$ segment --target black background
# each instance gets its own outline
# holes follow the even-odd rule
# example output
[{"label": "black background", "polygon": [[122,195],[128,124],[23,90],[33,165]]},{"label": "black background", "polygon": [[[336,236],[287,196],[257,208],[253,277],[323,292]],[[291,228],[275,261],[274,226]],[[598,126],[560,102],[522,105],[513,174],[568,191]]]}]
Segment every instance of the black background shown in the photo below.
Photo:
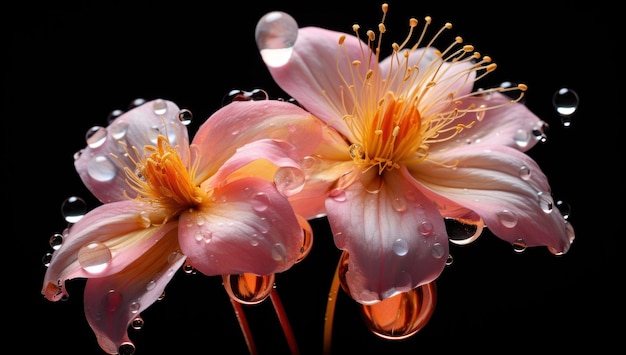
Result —
[{"label": "black background", "polygon": [[[422,331],[406,341],[389,342],[372,335],[363,324],[355,304],[341,292],[335,314],[333,348],[335,353],[373,353],[414,354],[427,352],[549,350],[576,350],[589,345],[599,353],[620,346],[623,330],[622,249],[617,242],[623,238],[623,147],[618,145],[624,117],[623,101],[617,101],[624,74],[618,70],[618,26],[615,5],[551,3],[550,8],[518,2],[495,4],[483,3],[411,2],[391,1],[387,24],[389,38],[401,42],[408,28],[408,17],[432,16],[436,27],[448,21],[455,25],[450,33],[458,34],[496,62],[499,69],[488,78],[491,83],[510,81],[528,84],[526,104],[550,125],[548,140],[529,151],[549,177],[555,198],[568,202],[572,208],[570,219],[578,236],[568,254],[556,257],[542,247],[516,254],[510,245],[487,233],[470,246],[451,246],[454,261],[437,280],[438,300],[434,316]],[[286,97],[273,82],[259,55],[253,38],[256,21],[267,12],[280,9],[293,15],[301,26],[316,25],[346,32],[357,22],[364,28],[375,28],[382,16],[378,1],[325,2],[266,1],[178,2],[160,4],[115,1],[68,4],[57,2],[5,11],[9,37],[8,68],[3,75],[5,139],[4,187],[12,233],[5,236],[7,287],[5,294],[5,328],[25,352],[38,351],[42,354],[103,354],[82,313],[82,279],[69,282],[70,297],[66,302],[50,303],[39,293],[45,270],[41,259],[50,249],[48,238],[65,227],[59,206],[71,194],[85,198],[91,208],[97,205],[73,169],[73,153],[83,147],[85,133],[92,125],[106,125],[107,115],[114,109],[125,109],[135,98],[166,98],[195,113],[191,130],[222,105],[223,98],[231,89],[250,90],[261,87],[273,97]],[[219,277],[179,273],[166,288],[166,297],[144,312],[145,328],[129,333],[137,348],[136,354],[244,354],[248,352]],[[316,220],[313,250],[307,259],[277,277],[276,286],[303,354],[321,354],[326,298],[339,253],[332,243],[325,220]],[[269,300],[246,310],[260,355],[289,352]],[[564,127],[552,103],[552,95],[562,86],[577,91],[581,102],[570,127]]]}]

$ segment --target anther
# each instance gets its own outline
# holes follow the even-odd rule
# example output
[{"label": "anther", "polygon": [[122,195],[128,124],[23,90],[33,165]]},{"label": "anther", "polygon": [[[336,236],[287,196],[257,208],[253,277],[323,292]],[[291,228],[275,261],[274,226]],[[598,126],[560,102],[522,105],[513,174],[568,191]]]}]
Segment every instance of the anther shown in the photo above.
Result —
[{"label": "anther", "polygon": [[414,18],[411,18],[409,22],[410,27],[413,28],[417,26],[418,24],[418,20]]},{"label": "anther", "polygon": [[345,41],[346,37],[347,36],[343,35],[339,37],[338,43],[339,45],[343,45],[344,41]]},{"label": "anther", "polygon": [[386,26],[382,23],[380,23],[378,27],[379,27],[379,31],[381,34],[386,32]]},{"label": "anther", "polygon": [[383,13],[387,13],[388,11],[388,5],[387,3],[383,3],[381,7],[383,12]]},{"label": "anther", "polygon": [[518,84],[517,86],[520,90],[525,91],[528,89],[527,85],[523,84]]},{"label": "anther", "polygon": [[463,42],[463,38],[461,36],[457,36],[456,38],[455,36],[455,41],[459,44],[461,44]]},{"label": "anther", "polygon": [[368,38],[372,41],[376,40],[375,39],[375,34],[372,30],[368,30],[367,33]]},{"label": "anther", "polygon": [[491,63],[493,64],[489,64],[486,68],[487,71],[490,72],[495,70],[497,66],[495,63]]},{"label": "anther", "polygon": [[472,45],[465,45],[463,48],[464,51],[466,52],[470,52],[474,51],[474,46]]}]

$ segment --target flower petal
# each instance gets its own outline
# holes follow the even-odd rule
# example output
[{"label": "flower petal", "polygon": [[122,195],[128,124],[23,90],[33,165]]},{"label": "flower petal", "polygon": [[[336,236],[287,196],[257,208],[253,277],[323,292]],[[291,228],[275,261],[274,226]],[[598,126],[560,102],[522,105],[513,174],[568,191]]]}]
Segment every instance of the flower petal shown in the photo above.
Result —
[{"label": "flower petal", "polygon": [[452,160],[458,160],[458,164],[453,168],[425,162],[418,169],[414,168],[411,172],[412,176],[426,187],[421,190],[440,205],[445,205],[447,200],[472,210],[482,217],[487,227],[498,237],[512,243],[521,240],[528,246],[547,246],[559,252],[567,252],[574,237],[573,230],[555,206],[547,179],[535,161],[523,153],[509,147],[493,145],[471,145],[461,149],[451,150],[445,154]]},{"label": "flower petal", "polygon": [[135,192],[128,187],[123,167],[127,166],[134,170],[135,166],[131,159],[132,155],[125,154],[127,149],[132,153],[132,146],[143,152],[143,147],[148,144],[152,145],[156,143],[156,138],[159,134],[166,135],[169,139],[172,146],[180,145],[179,154],[183,157],[183,161],[187,161],[188,147],[188,133],[186,127],[179,121],[178,114],[180,110],[176,104],[168,100],[157,99],[145,103],[119,116],[106,128],[93,136],[90,143],[82,150],[80,155],[75,161],[75,167],[85,185],[101,202],[106,203],[125,199],[124,192],[135,197]]},{"label": "flower petal", "polygon": [[176,227],[177,223],[168,223],[163,225],[151,226],[150,218],[155,218],[155,223],[162,223],[163,216],[159,213],[152,212],[150,206],[129,200],[105,204],[91,211],[69,229],[68,234],[60,248],[53,253],[50,265],[46,271],[42,291],[46,298],[55,302],[68,294],[64,284],[66,280],[81,277],[89,278],[102,277],[114,274],[120,271],[136,260],[167,233]]},{"label": "flower petal", "polygon": [[198,169],[196,175],[198,181],[204,181],[214,174],[239,148],[254,141],[266,138],[285,141],[294,147],[297,156],[302,157],[310,154],[320,142],[321,136],[321,124],[309,113],[296,105],[286,102],[274,100],[263,100],[261,101],[235,101],[223,107],[214,113],[199,129],[193,140],[193,144],[199,147],[200,152]]},{"label": "flower petal", "polygon": [[183,212],[180,218],[180,231],[179,238],[181,249],[195,268],[206,275],[216,275],[250,273],[265,275],[284,271],[290,268],[299,257],[303,243],[303,231],[286,198],[278,192],[272,183],[266,180],[257,178],[242,178],[214,190],[214,202],[201,209]]},{"label": "flower petal", "polygon": [[[365,77],[368,70],[378,71],[377,61],[373,58],[369,61],[363,58],[363,51],[367,51],[367,45],[355,36],[316,27],[306,27],[299,29],[292,56],[286,65],[279,67],[268,67],[273,78],[280,87],[293,97],[310,112],[335,128],[351,140],[352,134],[341,117],[337,117],[334,107],[345,107],[345,112],[351,112],[354,104],[350,95],[345,95],[342,90],[346,83],[342,79],[339,72],[347,76],[358,75]],[[345,36],[340,58],[339,53],[339,39]],[[362,64],[355,69],[352,61],[356,59],[362,60]],[[359,92],[359,88],[355,88],[355,92]]]},{"label": "flower petal", "polygon": [[[408,180],[397,172],[389,172],[384,175],[384,184],[378,193],[368,193],[360,183],[353,184],[345,190],[345,195],[339,194],[328,198],[326,204],[330,224],[333,231],[336,246],[349,252],[349,262],[348,271],[345,276],[351,297],[360,303],[368,304],[390,297],[399,292],[405,292],[415,287],[432,281],[438,277],[443,269],[448,255],[448,239],[444,222],[435,205]],[[377,172],[370,170],[373,175]]]},{"label": "flower petal", "polygon": [[185,261],[185,257],[178,250],[178,245],[176,236],[177,230],[169,230],[169,234],[160,240],[145,254],[148,258],[140,258],[136,260],[122,271],[103,278],[89,278],[86,284],[84,298],[84,307],[87,320],[96,335],[99,344],[103,350],[110,354],[118,354],[121,343],[130,342],[127,331],[130,323],[146,309],[162,296],[166,286]]}]

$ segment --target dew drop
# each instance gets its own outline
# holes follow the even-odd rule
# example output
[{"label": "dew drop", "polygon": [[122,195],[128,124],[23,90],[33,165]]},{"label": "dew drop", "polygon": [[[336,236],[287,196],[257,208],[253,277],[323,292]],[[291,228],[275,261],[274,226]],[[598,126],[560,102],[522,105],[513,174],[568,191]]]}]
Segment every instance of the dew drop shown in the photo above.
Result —
[{"label": "dew drop", "polygon": [[565,116],[570,116],[575,113],[578,107],[579,103],[579,98],[577,93],[573,90],[563,87],[565,88],[561,88],[554,93],[552,102],[556,110],[560,115]]},{"label": "dew drop", "polygon": [[261,18],[257,24],[255,30],[255,39],[262,58],[266,65],[273,67],[279,67],[285,65],[291,57],[298,34],[298,25],[294,18],[285,12],[278,11],[274,11],[268,13]]},{"label": "dew drop", "polygon": [[438,243],[434,243],[431,248],[431,254],[434,258],[439,259],[440,259],[444,256],[445,250],[444,246],[442,244],[437,242]]},{"label": "dew drop", "polygon": [[119,124],[114,124],[110,126],[109,127],[109,132],[114,139],[119,140],[123,138],[126,134],[129,126],[128,123],[117,123]]},{"label": "dew drop", "polygon": [[518,147],[523,148],[527,146],[530,141],[531,136],[529,132],[525,130],[519,129],[515,134],[513,138],[515,143]]},{"label": "dew drop", "polygon": [[281,167],[275,174],[274,178],[274,182],[278,191],[285,196],[291,196],[299,192],[303,189],[305,181],[305,176],[302,170],[297,168],[291,167]]},{"label": "dew drop", "polygon": [[454,261],[453,256],[450,254],[449,254],[446,260],[445,265],[448,266],[452,265]]},{"label": "dew drop", "polygon": [[133,301],[129,306],[129,310],[132,314],[136,314],[140,311],[141,305],[141,303],[137,301]]},{"label": "dew drop", "polygon": [[526,250],[527,246],[526,242],[522,239],[521,238],[516,240],[512,243],[513,249],[514,251],[520,253]]},{"label": "dew drop", "polygon": [[75,196],[71,196],[64,200],[61,206],[61,213],[65,220],[69,223],[75,223],[79,221],[83,217],[87,211],[87,206],[85,202],[82,198]]},{"label": "dew drop", "polygon": [[127,108],[127,110],[130,110],[140,106],[146,103],[146,100],[143,98],[137,98],[130,102]]},{"label": "dew drop", "polygon": [[546,213],[551,213],[553,209],[553,201],[552,197],[548,194],[540,192],[538,195],[539,203],[542,210]]},{"label": "dew drop", "polygon": [[135,330],[140,330],[142,329],[144,325],[144,321],[143,318],[139,317],[137,317],[133,319],[131,323],[131,327]]},{"label": "dew drop", "polygon": [[335,201],[342,202],[346,201],[347,198],[346,193],[344,190],[340,189],[335,189],[330,192],[329,196],[335,200]]},{"label": "dew drop", "polygon": [[266,211],[269,207],[270,203],[270,199],[268,195],[264,192],[257,192],[251,199],[251,205],[254,210],[258,212],[262,212]]},{"label": "dew drop", "polygon": [[571,206],[563,201],[562,200],[558,200],[556,203],[556,205],[561,214],[562,214],[563,218],[567,220],[568,219],[571,212]]},{"label": "dew drop", "polygon": [[104,182],[111,181],[116,175],[117,171],[116,167],[112,161],[106,156],[102,155],[99,155],[92,158],[89,162],[87,167],[87,171],[90,177],[97,181]]},{"label": "dew drop", "polygon": [[422,221],[418,227],[418,230],[421,235],[426,236],[431,234],[433,230],[434,226],[433,225],[430,221]]},{"label": "dew drop", "polygon": [[449,240],[452,243],[459,245],[467,245],[473,242],[481,235],[485,225],[479,215],[473,214],[464,218],[445,218],[444,221]]},{"label": "dew drop", "polygon": [[119,354],[120,355],[134,355],[136,349],[133,343],[129,342],[125,342],[121,344],[118,350]]},{"label": "dew drop", "polygon": [[399,256],[403,256],[407,254],[408,252],[408,242],[403,239],[399,238],[394,241],[392,245],[392,249],[395,254]]},{"label": "dew drop", "polygon": [[516,226],[518,221],[518,219],[517,215],[512,212],[508,210],[502,210],[496,214],[500,222],[504,227],[508,228],[512,228]]},{"label": "dew drop", "polygon": [[110,112],[107,117],[107,124],[110,125],[120,116],[124,113],[124,111],[119,109],[115,109]]},{"label": "dew drop", "polygon": [[531,174],[529,167],[525,166],[521,166],[519,170],[519,174],[520,178],[524,180],[528,180],[530,178]]},{"label": "dew drop", "polygon": [[107,134],[107,129],[103,127],[99,126],[94,126],[89,129],[86,134],[86,139],[87,145],[91,148],[97,148],[101,146],[106,140]]},{"label": "dew drop", "polygon": [[99,273],[106,269],[106,268],[110,263],[112,258],[112,254],[109,248],[104,243],[94,242],[81,247],[78,253],[77,259],[81,267],[86,271],[90,273]]},{"label": "dew drop", "polygon": [[182,109],[177,115],[178,120],[184,125],[186,126],[190,124],[192,120],[193,116],[192,112],[190,110],[186,109]]},{"label": "dew drop", "polygon": [[350,156],[354,159],[362,159],[365,153],[364,149],[361,145],[357,144],[352,144],[349,148],[349,152]]},{"label": "dew drop", "polygon": [[275,243],[272,248],[272,258],[276,261],[280,262],[285,263],[286,258],[287,254],[285,246],[281,243]]},{"label": "dew drop", "polygon": [[42,264],[43,263],[45,267],[48,267],[50,264],[52,257],[52,253],[48,252],[43,256],[42,260]]},{"label": "dew drop", "polygon": [[480,105],[480,106],[476,112],[476,119],[478,122],[482,121],[486,113],[485,107],[487,106],[483,104],[484,105]]},{"label": "dew drop", "polygon": [[62,244],[63,242],[63,235],[58,233],[56,233],[51,236],[49,240],[49,243],[53,250],[58,250]]},{"label": "dew drop", "polygon": [[395,196],[392,200],[392,205],[394,209],[398,212],[402,212],[406,211],[407,207],[406,199],[404,197],[400,196]]},{"label": "dew drop", "polygon": [[164,115],[167,111],[167,104],[164,100],[160,99],[158,99],[153,102],[152,107],[153,111],[156,115],[160,116]]}]

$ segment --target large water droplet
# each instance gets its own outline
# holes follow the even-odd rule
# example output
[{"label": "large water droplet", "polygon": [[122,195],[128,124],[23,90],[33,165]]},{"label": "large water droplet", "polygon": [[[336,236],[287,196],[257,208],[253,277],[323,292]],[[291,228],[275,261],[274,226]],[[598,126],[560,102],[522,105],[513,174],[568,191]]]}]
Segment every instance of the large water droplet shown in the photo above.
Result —
[{"label": "large water droplet", "polygon": [[270,199],[268,195],[266,193],[262,192],[258,192],[253,196],[252,197],[250,201],[253,209],[258,212],[262,212],[266,211],[269,207],[270,203]]},{"label": "large water droplet", "polygon": [[86,139],[87,145],[91,148],[95,148],[99,147],[106,141],[107,133],[107,129],[103,127],[98,126],[94,126],[87,131],[86,135]]},{"label": "large water droplet", "polygon": [[258,304],[267,298],[273,289],[275,279],[275,275],[273,274],[261,276],[249,273],[243,273],[245,274],[233,275],[223,275],[223,284],[229,296],[234,300],[243,304]]},{"label": "large water droplet", "polygon": [[473,242],[481,235],[484,228],[484,224],[481,218],[476,213],[472,213],[464,218],[445,218],[444,220],[447,233],[450,242],[459,245],[467,245]]},{"label": "large water droplet", "polygon": [[117,171],[116,167],[112,161],[108,157],[103,155],[93,157],[88,163],[87,168],[88,175],[95,180],[103,182],[109,181],[113,179],[116,175]]},{"label": "large water droplet", "polygon": [[158,99],[153,102],[152,107],[153,111],[156,115],[160,116],[164,115],[167,111],[167,102],[161,99]]},{"label": "large water droplet", "polygon": [[299,192],[303,189],[305,181],[305,177],[304,173],[301,169],[290,167],[281,167],[275,174],[274,178],[274,182],[278,191],[285,196],[291,196]]},{"label": "large water droplet", "polygon": [[123,138],[126,134],[129,126],[128,123],[117,123],[110,126],[109,127],[109,132],[111,135],[115,140],[119,140]]},{"label": "large water droplet", "polygon": [[294,18],[285,12],[275,11],[266,14],[258,21],[255,31],[255,35],[256,43],[265,64],[271,67],[279,67],[285,65],[291,57],[298,34],[298,25]]},{"label": "large water droplet", "polygon": [[58,233],[56,233],[50,237],[49,242],[50,246],[55,250],[59,249],[63,242],[63,235]]},{"label": "large water droplet", "polygon": [[76,196],[72,196],[63,201],[61,207],[61,211],[64,218],[68,223],[75,223],[79,221],[83,217],[87,211],[86,202],[81,198]]},{"label": "large water droplet", "polygon": [[575,113],[578,107],[579,102],[579,98],[577,93],[573,90],[566,88],[561,88],[557,90],[553,96],[553,104],[556,110],[560,115],[565,116],[570,116]]},{"label": "large water droplet", "polygon": [[121,344],[118,350],[119,354],[120,355],[132,355],[134,354],[136,349],[133,343],[129,342],[125,342]]},{"label": "large water droplet", "polygon": [[403,239],[399,238],[394,241],[392,245],[392,249],[395,254],[399,256],[403,256],[407,254],[408,252],[409,247],[408,246],[408,242]]},{"label": "large water droplet", "polygon": [[502,210],[496,214],[500,222],[504,227],[508,228],[512,228],[516,226],[518,221],[518,219],[517,215],[512,212],[508,210]]},{"label": "large water droplet", "polygon": [[94,242],[81,247],[78,253],[77,259],[82,268],[89,273],[100,273],[108,266],[112,258],[112,254],[109,248],[104,243]]},{"label": "large water droplet", "polygon": [[177,115],[178,118],[181,123],[186,126],[190,124],[192,120],[193,116],[192,112],[190,110],[186,109],[182,109]]},{"label": "large water droplet", "polygon": [[410,290],[385,299],[379,302],[368,305],[361,304],[360,306],[363,317],[368,328],[376,335],[384,339],[395,340],[405,339],[412,336],[423,328],[429,321],[434,312],[436,301],[436,287],[434,282],[420,286]]}]

